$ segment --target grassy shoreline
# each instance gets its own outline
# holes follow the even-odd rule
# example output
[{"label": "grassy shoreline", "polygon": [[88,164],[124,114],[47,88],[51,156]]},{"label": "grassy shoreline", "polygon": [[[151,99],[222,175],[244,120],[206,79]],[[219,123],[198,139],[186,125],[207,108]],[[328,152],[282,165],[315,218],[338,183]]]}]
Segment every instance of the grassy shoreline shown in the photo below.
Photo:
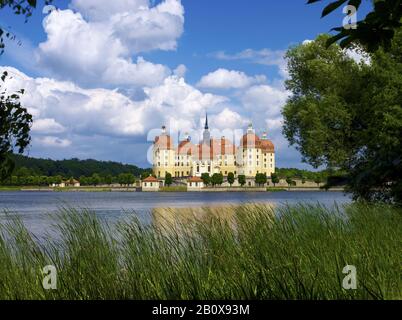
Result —
[{"label": "grassy shoreline", "polygon": [[[200,209],[192,215],[188,213],[182,214],[174,210],[170,214],[154,212],[153,225],[142,225],[136,218],[112,226],[106,223],[92,212],[85,210],[66,209],[58,214],[54,228],[60,235],[60,240],[50,239],[40,245],[26,229],[16,215],[0,221],[0,299],[402,299],[402,282],[400,278],[402,214],[401,209],[388,206],[353,204],[345,207],[328,209],[317,205],[304,205],[277,207],[258,205],[232,207],[226,210]],[[43,290],[42,285],[43,276],[40,269],[49,264],[57,268],[57,290]],[[357,266],[357,290],[344,290],[341,285],[344,275],[341,270],[347,265]]]},{"label": "grassy shoreline", "polygon": [[[136,192],[138,188],[134,187],[66,187],[62,188],[58,187],[39,187],[35,186],[31,187],[4,186],[0,186],[0,192],[20,191],[41,192],[45,191],[52,192]],[[295,188],[279,187],[268,187],[264,188],[254,187],[246,187],[242,188],[238,187],[214,188],[211,187],[204,190],[200,190],[196,192],[260,192],[265,190],[266,192],[295,191],[310,191],[323,192],[327,191],[332,192],[343,192],[343,189],[333,189],[325,190],[313,187],[299,187]],[[175,186],[171,187],[161,187],[158,192],[188,192],[187,187],[185,186]]]}]

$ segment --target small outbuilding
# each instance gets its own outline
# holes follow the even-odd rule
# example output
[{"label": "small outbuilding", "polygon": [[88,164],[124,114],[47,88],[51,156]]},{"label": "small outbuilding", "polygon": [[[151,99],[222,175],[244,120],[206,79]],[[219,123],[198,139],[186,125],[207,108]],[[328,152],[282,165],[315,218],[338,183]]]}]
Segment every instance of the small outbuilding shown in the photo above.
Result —
[{"label": "small outbuilding", "polygon": [[203,180],[199,177],[192,177],[187,180],[187,190],[190,191],[197,191],[201,190],[204,186],[204,184]]},{"label": "small outbuilding", "polygon": [[142,191],[159,191],[160,183],[158,179],[152,176],[146,177],[148,178],[143,179],[141,183]]},{"label": "small outbuilding", "polygon": [[80,182],[77,180],[73,178],[70,179],[64,182],[66,187],[80,187]]}]

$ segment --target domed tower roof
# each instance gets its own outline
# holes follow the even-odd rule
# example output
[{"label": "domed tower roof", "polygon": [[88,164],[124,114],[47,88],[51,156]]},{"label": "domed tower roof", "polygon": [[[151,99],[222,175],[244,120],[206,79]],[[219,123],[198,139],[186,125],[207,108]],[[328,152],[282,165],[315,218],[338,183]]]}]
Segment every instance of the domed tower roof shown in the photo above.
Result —
[{"label": "domed tower roof", "polygon": [[166,133],[166,128],[164,125],[162,128],[162,132],[160,136],[156,136],[154,142],[155,147],[158,147],[159,149],[166,150],[172,150],[173,148],[173,141],[171,137]]},{"label": "domed tower roof", "polygon": [[255,133],[251,123],[250,123],[247,130],[247,133],[243,135],[243,136],[240,142],[241,147],[246,148],[258,148],[260,144],[260,139]]},{"label": "domed tower roof", "polygon": [[260,146],[263,152],[274,152],[274,145],[271,140],[265,139],[264,140],[260,140]]},{"label": "domed tower roof", "polygon": [[274,145],[271,140],[268,139],[267,134],[265,131],[262,135],[260,142],[260,146],[263,152],[274,152]]}]

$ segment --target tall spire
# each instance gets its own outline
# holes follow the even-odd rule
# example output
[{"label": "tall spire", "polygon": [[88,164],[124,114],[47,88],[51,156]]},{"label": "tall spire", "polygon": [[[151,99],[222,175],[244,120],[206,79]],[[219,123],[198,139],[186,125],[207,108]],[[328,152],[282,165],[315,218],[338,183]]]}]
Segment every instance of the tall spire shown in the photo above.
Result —
[{"label": "tall spire", "polygon": [[208,125],[208,119],[207,114],[206,112],[205,127],[204,125],[203,140],[203,144],[205,144],[209,145],[210,143],[210,133]]}]

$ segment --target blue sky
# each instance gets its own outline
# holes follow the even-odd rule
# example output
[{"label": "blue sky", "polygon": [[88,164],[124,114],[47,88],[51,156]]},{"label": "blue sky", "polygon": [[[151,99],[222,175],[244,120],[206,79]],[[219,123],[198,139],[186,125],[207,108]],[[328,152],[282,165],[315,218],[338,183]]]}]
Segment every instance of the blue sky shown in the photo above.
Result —
[{"label": "blue sky", "polygon": [[[29,154],[36,157],[67,158],[73,157],[120,161],[149,167],[146,156],[152,139],[162,124],[166,124],[174,137],[187,130],[196,138],[203,115],[208,111],[217,136],[229,131],[243,129],[252,121],[257,132],[267,131],[277,147],[277,166],[310,168],[301,162],[300,154],[289,146],[281,134],[281,110],[288,94],[282,85],[287,75],[283,54],[288,47],[301,43],[342,24],[344,16],[341,9],[321,20],[322,4],[306,5],[304,0],[269,1],[259,0],[214,1],[174,0],[153,1],[143,0],[115,0],[112,9],[108,0],[55,1],[59,9],[46,15],[38,9],[27,23],[7,10],[0,12],[0,22],[3,27],[10,27],[23,44],[7,43],[6,52],[0,59],[1,66],[6,67],[14,76],[8,85],[10,90],[23,87],[28,90],[23,100],[34,116],[33,139]],[[371,2],[366,0],[357,15],[359,20],[365,16]]]}]

